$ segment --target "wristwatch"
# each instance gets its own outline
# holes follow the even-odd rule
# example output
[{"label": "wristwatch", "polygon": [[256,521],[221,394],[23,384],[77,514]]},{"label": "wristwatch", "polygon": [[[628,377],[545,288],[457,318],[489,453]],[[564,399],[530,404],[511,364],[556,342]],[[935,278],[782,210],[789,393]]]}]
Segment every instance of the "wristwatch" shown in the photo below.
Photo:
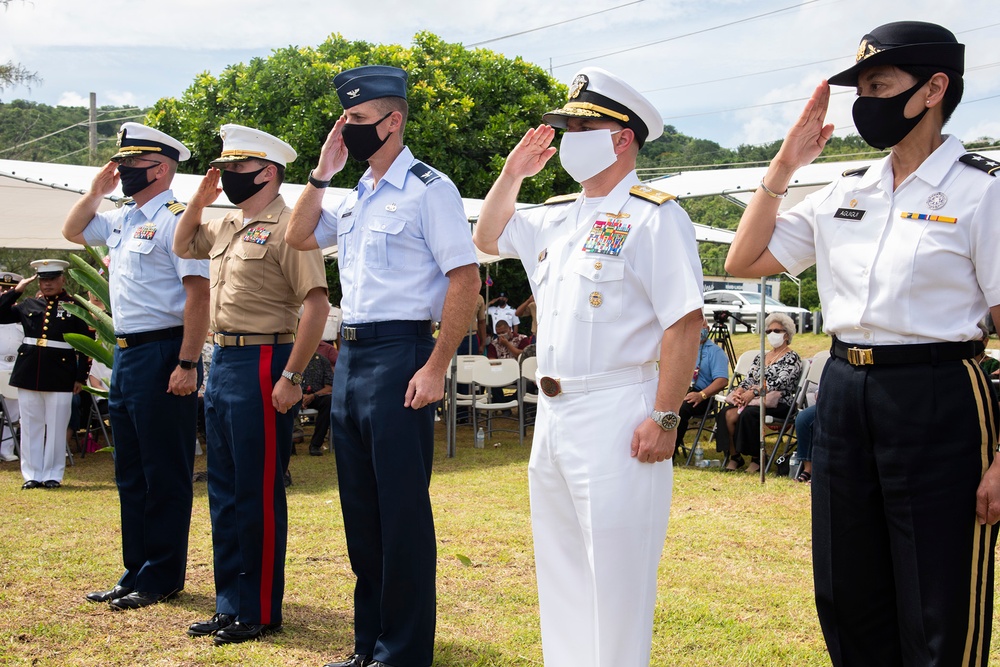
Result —
[{"label": "wristwatch", "polygon": [[301,373],[293,372],[288,370],[284,370],[281,374],[282,377],[290,381],[292,385],[296,386],[300,385],[303,379],[303,375]]},{"label": "wristwatch", "polygon": [[311,170],[308,176],[308,182],[316,188],[319,189],[323,189],[328,187],[330,183],[330,179],[325,180],[325,181],[317,179],[313,176],[313,171]]},{"label": "wristwatch", "polygon": [[669,431],[677,429],[679,425],[680,418],[678,414],[672,411],[661,412],[663,411],[652,410],[650,417],[659,427],[665,431]]},{"label": "wristwatch", "polygon": [[197,368],[197,360],[179,359],[178,363],[179,367],[183,370],[191,370]]}]

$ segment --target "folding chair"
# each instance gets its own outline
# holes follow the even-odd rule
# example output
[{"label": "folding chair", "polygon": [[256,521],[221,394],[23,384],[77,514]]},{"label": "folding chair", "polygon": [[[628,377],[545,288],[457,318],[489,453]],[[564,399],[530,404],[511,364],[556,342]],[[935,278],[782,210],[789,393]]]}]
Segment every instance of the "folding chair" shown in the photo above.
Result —
[{"label": "folding chair", "polygon": [[[527,405],[534,406],[533,410],[537,410],[538,394],[528,390],[529,386],[535,383],[536,379],[537,365],[537,356],[526,357],[520,358],[520,372],[519,393],[520,398],[519,415],[519,429],[523,434],[525,426],[529,424],[527,413],[528,409]],[[534,424],[534,412],[530,423]]]},{"label": "folding chair", "polygon": [[[717,426],[717,417],[725,403],[725,398],[744,378],[750,370],[756,357],[760,353],[753,348],[741,354],[737,360],[730,382],[726,389],[712,396],[715,402],[707,412],[699,426],[693,445],[688,453],[685,465],[690,466],[693,459],[695,446],[700,438],[708,419],[710,413],[712,417],[711,434],[707,442],[710,443],[714,440]],[[724,456],[722,463],[724,466],[729,457],[728,451]]]},{"label": "folding chair", "polygon": [[[826,359],[817,362],[815,357],[803,360],[804,366],[796,392],[792,407],[779,424],[773,416],[765,416],[765,427],[777,433],[777,439],[765,467],[765,473],[768,472],[773,462],[777,457],[779,466],[795,446],[794,421],[799,411],[805,407],[808,389],[811,382],[817,383]],[[781,454],[778,458],[779,448],[781,448]]]},{"label": "folding chair", "polygon": [[[87,397],[90,401],[90,408],[88,414],[86,430],[84,438],[86,443],[90,435],[95,435],[99,432],[103,437],[106,446],[113,446],[113,440],[111,436],[110,427],[109,416],[106,412],[102,413],[100,409],[100,404],[101,398],[95,395],[87,393]],[[85,458],[87,451],[85,446],[82,450],[81,458]]]},{"label": "folding chair", "polygon": [[8,400],[17,400],[17,388],[9,385],[10,371],[6,371],[0,371],[0,413],[0,437],[3,437],[2,433],[9,433],[14,442],[14,451],[20,457],[20,450],[19,435],[15,428],[14,422],[10,417],[10,412],[7,403]]},{"label": "folding chair", "polygon": [[[472,397],[473,419],[473,429],[475,433],[478,428],[478,411],[486,411],[486,431],[487,437],[494,432],[516,432],[519,437],[519,444],[523,445],[523,430],[519,413],[518,420],[518,429],[493,428],[493,413],[516,408],[522,413],[523,407],[518,386],[521,376],[521,370],[518,361],[514,359],[505,359],[493,360],[485,359],[486,365],[479,364],[474,366],[472,379],[474,392]],[[513,388],[516,393],[511,400],[493,401],[489,393],[485,393],[486,399],[481,398],[478,391],[480,387],[489,389],[496,388]]]},{"label": "folding chair", "polygon": [[447,434],[450,452],[454,452],[455,436],[457,425],[457,407],[468,407],[471,411],[473,403],[473,394],[462,394],[457,392],[457,385],[468,385],[472,388],[474,368],[488,363],[488,359],[481,355],[455,355],[456,370],[453,376],[450,364],[446,369],[445,416]]}]

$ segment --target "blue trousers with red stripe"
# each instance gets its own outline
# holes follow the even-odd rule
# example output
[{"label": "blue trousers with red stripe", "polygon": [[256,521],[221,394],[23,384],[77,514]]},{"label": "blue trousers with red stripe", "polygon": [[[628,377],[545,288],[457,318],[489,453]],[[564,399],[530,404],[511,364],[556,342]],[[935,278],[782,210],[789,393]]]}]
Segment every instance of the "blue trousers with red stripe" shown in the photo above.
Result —
[{"label": "blue trousers with red stripe", "polygon": [[843,359],[831,358],[824,370],[814,430],[812,494],[814,571],[818,614],[833,666],[985,666],[988,662],[991,630],[996,526],[979,526],[976,516],[976,492],[984,472],[992,462],[997,441],[997,401],[983,372],[973,360],[923,364],[854,367]]},{"label": "blue trousers with red stripe", "polygon": [[283,475],[289,461],[295,412],[279,413],[272,407],[271,392],[287,362],[292,344],[239,347],[215,347],[205,398],[208,469],[208,492],[212,525],[216,595],[216,612],[234,615],[245,624],[280,624],[287,536],[287,509]]},{"label": "blue trousers with red stripe", "polygon": [[435,342],[428,336],[396,336],[343,342],[334,379],[331,421],[348,552],[357,581],[354,593],[355,615],[355,652],[396,667],[429,667],[433,662],[436,604],[436,543],[429,491],[433,457],[434,405],[415,410],[403,407],[406,388],[414,373],[427,362]]}]

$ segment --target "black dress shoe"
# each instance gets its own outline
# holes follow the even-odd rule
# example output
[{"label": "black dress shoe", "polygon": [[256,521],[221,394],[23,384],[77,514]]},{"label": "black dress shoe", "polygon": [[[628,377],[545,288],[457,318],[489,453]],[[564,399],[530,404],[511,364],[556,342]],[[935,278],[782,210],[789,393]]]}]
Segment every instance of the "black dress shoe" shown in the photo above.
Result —
[{"label": "black dress shoe", "polygon": [[236,621],[228,626],[218,631],[215,636],[214,641],[214,645],[220,645],[245,642],[258,639],[272,633],[279,632],[282,628],[281,623],[269,624],[249,624],[238,621]]},{"label": "black dress shoe", "polygon": [[310,446],[309,451],[309,456],[322,456],[323,454],[322,447],[315,447]]},{"label": "black dress shoe", "polygon": [[95,591],[87,594],[86,599],[94,603],[108,602],[115,599],[124,597],[131,593],[131,589],[118,585],[116,585],[113,589],[102,591]]},{"label": "black dress shoe", "polygon": [[372,664],[371,656],[356,654],[348,660],[339,662],[331,662],[324,665],[324,667],[367,667]]},{"label": "black dress shoe", "polygon": [[61,483],[56,480],[48,480],[43,483],[43,486],[47,489],[53,489],[61,487]]},{"label": "black dress shoe", "polygon": [[236,620],[234,615],[217,613],[208,621],[197,622],[190,625],[187,633],[189,636],[196,637],[214,635],[219,631],[233,624]]},{"label": "black dress shoe", "polygon": [[137,609],[153,605],[173,598],[176,594],[161,595],[163,594],[134,591],[124,596],[110,600],[110,606],[115,610],[126,610]]},{"label": "black dress shoe", "polygon": [[36,480],[30,480],[25,482],[24,482],[22,486],[22,490],[38,488],[42,487],[43,485],[42,483]]}]

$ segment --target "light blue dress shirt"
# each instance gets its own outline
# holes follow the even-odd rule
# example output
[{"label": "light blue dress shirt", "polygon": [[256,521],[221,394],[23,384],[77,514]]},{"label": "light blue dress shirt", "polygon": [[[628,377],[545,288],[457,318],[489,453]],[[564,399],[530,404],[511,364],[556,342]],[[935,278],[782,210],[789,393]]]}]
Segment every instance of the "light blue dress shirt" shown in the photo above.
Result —
[{"label": "light blue dress shirt", "polygon": [[323,209],[315,233],[316,242],[323,248],[336,244],[343,296],[341,304],[344,324],[399,320],[440,320],[449,281],[446,274],[454,268],[477,263],[469,225],[458,190],[449,179],[417,161],[405,147],[376,186],[370,169],[363,175],[356,189],[347,196],[336,210]]},{"label": "light blue dress shirt", "polygon": [[182,325],[186,293],[182,280],[186,276],[208,277],[208,261],[182,259],[173,253],[172,246],[178,216],[168,210],[165,205],[173,199],[172,191],[167,189],[139,208],[131,204],[116,210],[97,214],[83,232],[84,241],[91,246],[107,245],[109,249],[111,307],[116,334],[128,334],[158,330]]}]

